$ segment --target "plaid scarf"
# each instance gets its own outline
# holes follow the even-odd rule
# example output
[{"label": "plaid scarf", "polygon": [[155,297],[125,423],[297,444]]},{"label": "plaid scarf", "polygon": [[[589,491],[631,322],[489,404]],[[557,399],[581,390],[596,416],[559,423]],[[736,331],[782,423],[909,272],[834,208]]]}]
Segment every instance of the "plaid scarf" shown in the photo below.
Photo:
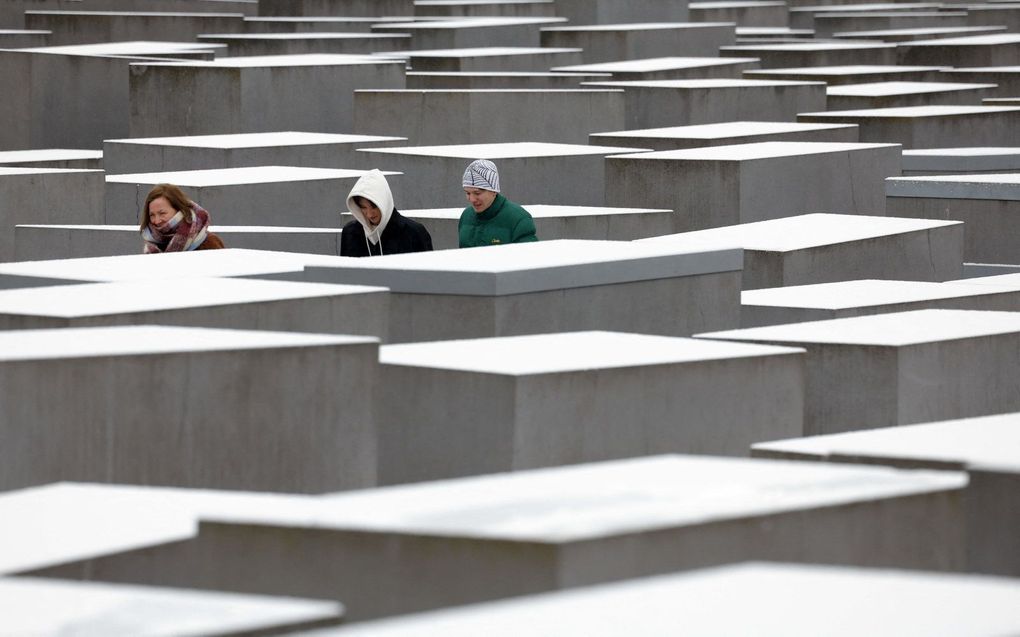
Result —
[{"label": "plaid scarf", "polygon": [[193,201],[189,213],[190,218],[186,220],[183,211],[179,211],[172,217],[163,223],[159,224],[149,223],[141,233],[144,243],[144,253],[154,253],[188,251],[197,249],[206,238],[209,221],[209,213]]}]

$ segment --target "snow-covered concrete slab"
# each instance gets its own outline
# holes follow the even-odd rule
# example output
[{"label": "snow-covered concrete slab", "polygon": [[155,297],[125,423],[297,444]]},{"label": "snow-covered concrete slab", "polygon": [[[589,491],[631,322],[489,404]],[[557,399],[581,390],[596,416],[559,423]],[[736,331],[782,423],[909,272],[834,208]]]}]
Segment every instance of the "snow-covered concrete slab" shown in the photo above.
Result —
[{"label": "snow-covered concrete slab", "polygon": [[254,56],[320,54],[345,54],[366,55],[377,52],[398,50],[402,48],[411,48],[411,38],[410,34],[398,34],[311,32],[313,33],[249,33],[201,34],[196,38],[201,42],[215,43],[227,46],[227,53],[231,56]]},{"label": "snow-covered concrete slab", "polygon": [[1020,107],[992,106],[966,106],[932,105],[821,112],[803,112],[796,117],[800,122],[855,123],[860,125],[860,141],[880,141],[902,144],[904,148],[967,147],[978,145],[1013,144],[1020,145]]},{"label": "snow-covered concrete slab", "polygon": [[30,168],[59,168],[82,169],[103,169],[103,152],[96,150],[68,149],[41,149],[38,150],[0,151],[0,166]]},{"label": "snow-covered concrete slab", "polygon": [[396,33],[411,34],[414,49],[450,49],[495,46],[543,46],[541,33],[544,28],[556,26],[566,22],[566,18],[553,16],[539,17],[513,17],[488,16],[482,17],[418,20],[410,22],[376,24],[371,27],[374,33]]},{"label": "snow-covered concrete slab", "polygon": [[808,42],[804,43],[761,44],[726,46],[720,48],[719,54],[724,57],[752,57],[759,58],[762,69],[774,69],[791,67],[844,65],[853,64],[876,65],[889,65],[896,64],[896,46],[891,44],[833,42]]},{"label": "snow-covered concrete slab", "polygon": [[717,55],[719,47],[735,44],[735,25],[731,22],[651,22],[645,23],[629,21],[622,24],[550,26],[541,30],[541,46],[579,48],[584,50],[583,57],[586,64],[669,56],[706,56]]},{"label": "snow-covered concrete slab", "polygon": [[938,105],[981,105],[984,98],[991,95],[995,85],[952,82],[922,82],[898,81],[836,86],[827,88],[827,109],[832,110],[847,110],[892,107]]},{"label": "snow-covered concrete slab", "polygon": [[903,151],[902,160],[904,176],[945,174],[949,173],[1010,172],[1020,172],[1020,147],[993,147],[952,148],[940,149],[916,149]]},{"label": "snow-covered concrete slab", "polygon": [[506,46],[490,46],[456,49],[415,50],[382,54],[376,54],[380,57],[404,60],[415,72],[530,72],[547,71],[553,67],[565,65],[574,65],[582,63],[581,49],[567,48]]},{"label": "snow-covered concrete slab", "polygon": [[[884,81],[916,81],[927,82],[948,80],[942,73],[946,67],[884,65],[864,64],[850,64],[848,65],[818,66],[794,68],[776,68],[744,71],[744,77],[751,79],[793,80],[808,81],[822,81],[829,85],[854,84]],[[968,82],[973,81],[961,79],[957,81]]]},{"label": "snow-covered concrete slab", "polygon": [[848,142],[853,143],[858,142],[857,125],[839,124],[816,124],[758,121],[731,121],[719,123],[594,133],[589,136],[591,143],[600,145],[650,148],[654,150],[671,150],[774,141]]},{"label": "snow-covered concrete slab", "polygon": [[27,29],[50,30],[49,45],[68,45],[151,40],[157,37],[172,42],[192,42],[199,33],[238,32],[242,30],[244,14],[219,12],[105,11],[31,10],[25,12],[25,25]]},{"label": "snow-covered concrete slab", "polygon": [[609,73],[612,80],[704,79],[713,78],[740,78],[743,71],[758,68],[758,60],[754,58],[684,57],[672,57],[626,59],[618,61],[557,67],[552,71],[578,73]]},{"label": "snow-covered concrete slab", "polygon": [[1017,64],[1020,60],[1020,33],[996,33],[990,34],[907,42],[899,44],[896,51],[898,63],[960,67],[1005,66]]}]

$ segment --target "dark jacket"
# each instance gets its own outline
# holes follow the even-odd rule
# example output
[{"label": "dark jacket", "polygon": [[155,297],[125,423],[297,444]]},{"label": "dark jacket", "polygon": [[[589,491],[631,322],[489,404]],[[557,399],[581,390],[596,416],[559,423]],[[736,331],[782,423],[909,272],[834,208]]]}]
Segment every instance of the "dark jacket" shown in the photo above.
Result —
[{"label": "dark jacket", "polygon": [[394,208],[378,244],[371,244],[366,240],[364,228],[358,220],[352,220],[342,227],[340,250],[340,256],[361,257],[427,251],[433,250],[431,236],[423,225],[400,214]]},{"label": "dark jacket", "polygon": [[200,250],[223,249],[225,246],[221,238],[216,234],[209,232],[201,245],[195,250]]},{"label": "dark jacket", "polygon": [[533,218],[525,209],[502,195],[498,194],[491,205],[484,211],[478,214],[470,205],[463,211],[458,226],[460,248],[538,241]]}]

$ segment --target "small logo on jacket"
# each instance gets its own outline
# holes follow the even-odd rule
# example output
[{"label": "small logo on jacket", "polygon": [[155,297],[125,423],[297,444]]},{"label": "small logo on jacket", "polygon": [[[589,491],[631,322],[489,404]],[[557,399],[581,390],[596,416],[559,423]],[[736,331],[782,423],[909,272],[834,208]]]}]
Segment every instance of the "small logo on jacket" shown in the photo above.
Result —
[{"label": "small logo on jacket", "polygon": [[491,244],[493,245],[497,244],[501,244],[501,243],[500,239],[496,238],[494,238],[491,240]]}]

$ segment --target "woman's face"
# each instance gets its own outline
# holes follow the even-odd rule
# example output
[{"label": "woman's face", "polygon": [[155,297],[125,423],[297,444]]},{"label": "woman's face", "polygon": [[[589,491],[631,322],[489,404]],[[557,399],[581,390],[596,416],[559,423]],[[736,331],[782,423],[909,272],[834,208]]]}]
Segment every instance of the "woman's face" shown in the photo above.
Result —
[{"label": "woman's face", "polygon": [[493,202],[497,194],[496,192],[477,188],[465,187],[464,190],[467,200],[477,214],[486,210]]},{"label": "woman's face", "polygon": [[174,216],[176,212],[170,203],[166,198],[161,196],[151,201],[149,205],[148,215],[150,224],[155,225],[159,225],[164,223]]},{"label": "woman's face", "polygon": [[373,227],[378,226],[381,221],[382,216],[381,211],[373,202],[364,198],[357,199],[358,206],[365,220]]}]

